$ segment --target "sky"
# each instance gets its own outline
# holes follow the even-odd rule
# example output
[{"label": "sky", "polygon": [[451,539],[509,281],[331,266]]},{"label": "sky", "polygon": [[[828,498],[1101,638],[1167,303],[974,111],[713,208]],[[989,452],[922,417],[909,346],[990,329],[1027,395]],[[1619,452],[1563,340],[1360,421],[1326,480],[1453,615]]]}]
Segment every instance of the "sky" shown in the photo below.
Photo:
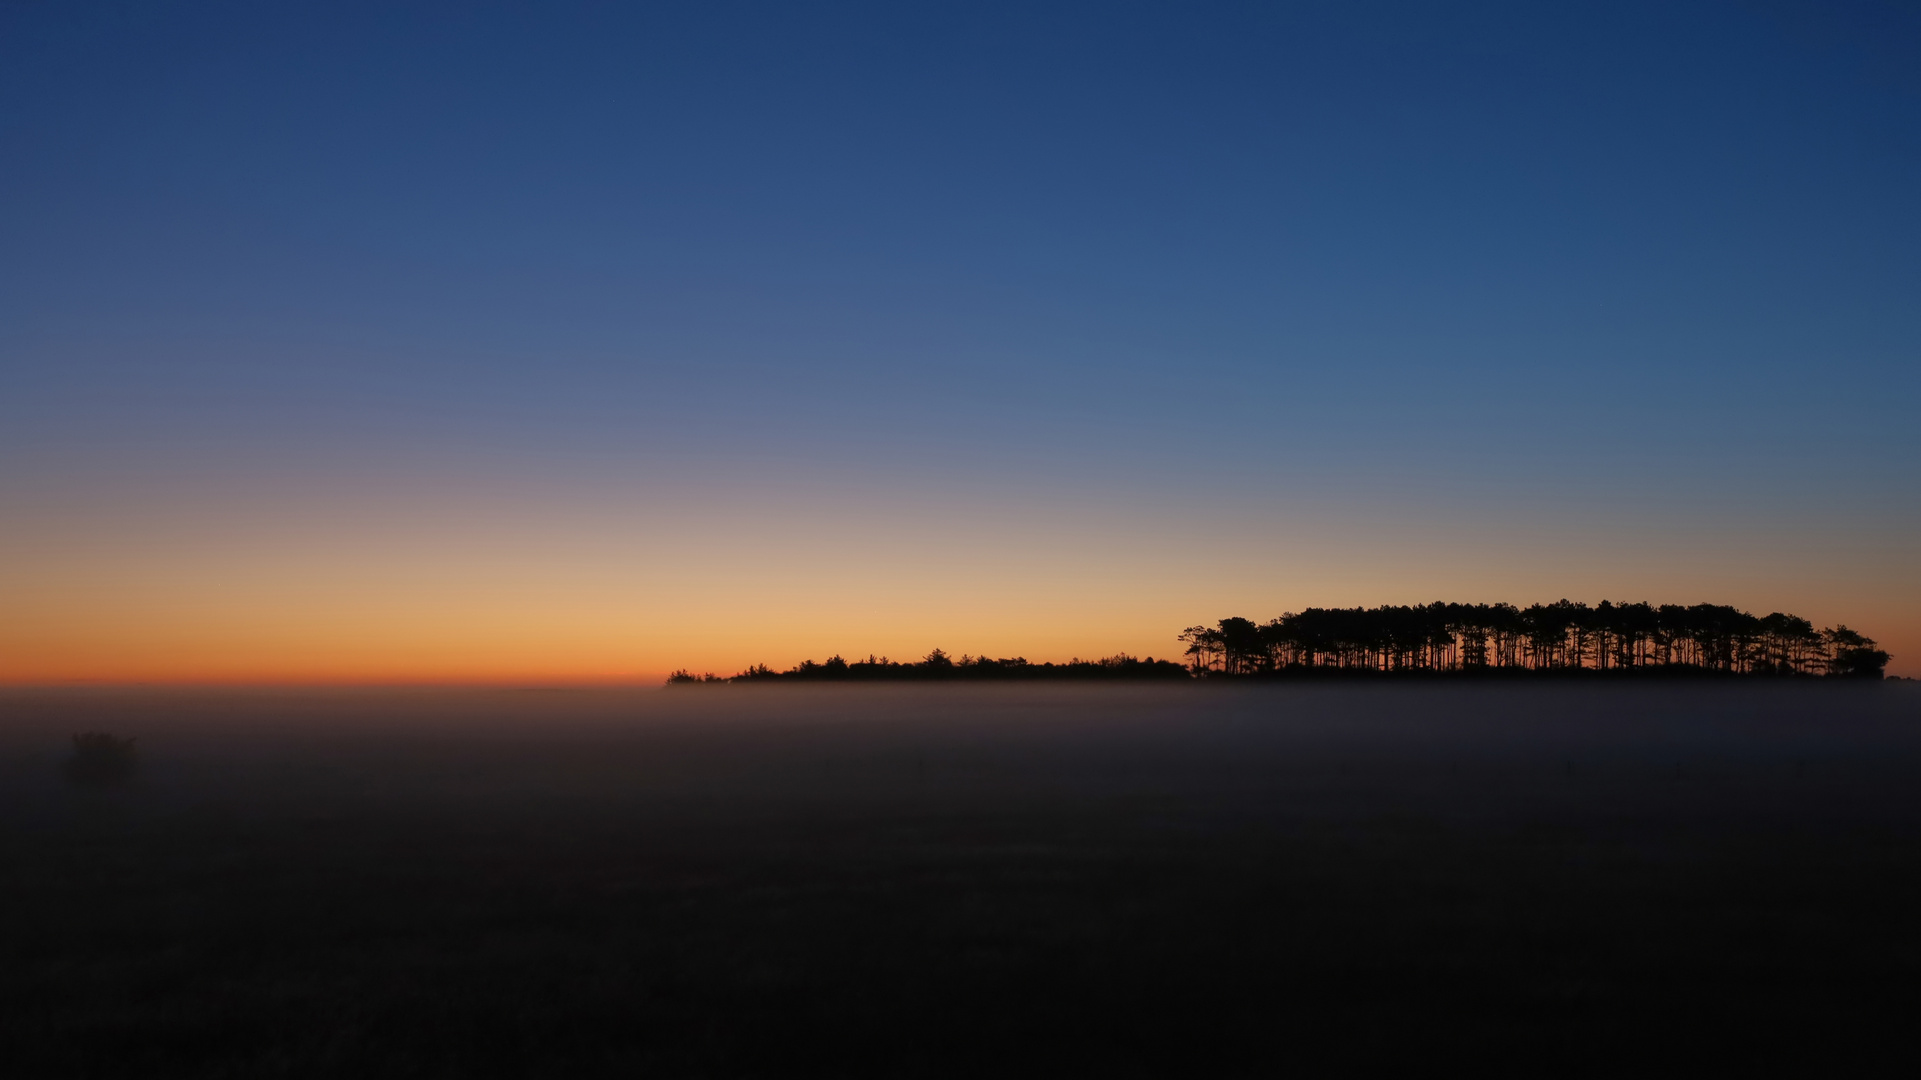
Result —
[{"label": "sky", "polygon": [[1308,606],[1465,601],[1706,601],[1854,626],[1895,654],[1891,672],[1921,676],[1921,15],[1909,4],[702,4],[0,4],[0,681],[636,681],[831,655],[1178,656],[1180,628],[1230,615],[1264,619]]}]

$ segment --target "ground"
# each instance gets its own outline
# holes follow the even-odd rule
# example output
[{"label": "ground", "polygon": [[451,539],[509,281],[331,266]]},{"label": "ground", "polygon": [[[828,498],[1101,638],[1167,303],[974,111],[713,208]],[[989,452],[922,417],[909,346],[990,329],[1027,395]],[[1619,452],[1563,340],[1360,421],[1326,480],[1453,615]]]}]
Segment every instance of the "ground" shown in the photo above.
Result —
[{"label": "ground", "polygon": [[[10,1076],[695,1076],[1260,1075],[1464,1066],[1553,1076],[1778,1068],[1889,1076],[1921,1065],[1906,1032],[1921,995],[1921,691],[1907,684],[1654,687],[699,688],[641,692],[39,692],[0,695],[4,891],[0,1024]],[[97,728],[139,738],[141,776],[127,788],[74,789],[58,768],[68,734]]]}]

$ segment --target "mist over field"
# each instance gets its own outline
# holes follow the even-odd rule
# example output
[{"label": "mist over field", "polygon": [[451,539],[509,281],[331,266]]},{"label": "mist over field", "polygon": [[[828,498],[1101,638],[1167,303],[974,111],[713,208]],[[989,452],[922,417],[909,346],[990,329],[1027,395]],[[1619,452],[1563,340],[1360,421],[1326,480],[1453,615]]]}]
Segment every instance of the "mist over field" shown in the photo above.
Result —
[{"label": "mist over field", "polygon": [[[8,1056],[38,1075],[581,1075],[644,1069],[663,1075],[965,1075],[1078,1068],[1125,1076],[1416,1063],[1456,1054],[1574,1074],[1618,1071],[1657,1054],[1668,1065],[1892,1068],[1914,1059],[1900,1032],[1921,962],[1921,685],[1888,684],[699,687],[665,690],[12,690],[0,695],[0,854],[10,869],[0,1010]],[[124,787],[79,788],[61,777],[71,734],[98,729],[138,740],[139,773]]]}]

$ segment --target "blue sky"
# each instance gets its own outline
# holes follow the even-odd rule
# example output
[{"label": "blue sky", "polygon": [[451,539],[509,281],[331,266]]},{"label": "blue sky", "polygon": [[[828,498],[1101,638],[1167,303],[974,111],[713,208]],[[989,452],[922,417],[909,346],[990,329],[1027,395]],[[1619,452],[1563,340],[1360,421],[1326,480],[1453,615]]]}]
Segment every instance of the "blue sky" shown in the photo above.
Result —
[{"label": "blue sky", "polygon": [[[280,504],[456,491],[563,522],[622,501],[710,513],[703,491],[731,490],[871,521],[909,504],[922,519],[1093,505],[1110,532],[1177,519],[1228,530],[1280,519],[1325,535],[1470,531],[1473,550],[1547,529],[1658,551],[1693,544],[1672,566],[1711,566],[1714,547],[1769,532],[1800,554],[1740,580],[1759,583],[1820,561],[1880,575],[1879,604],[1836,600],[1833,611],[1921,621],[1921,576],[1903,555],[1921,518],[1921,363],[1921,12],[1894,4],[1610,5],[9,5],[0,17],[0,489],[38,521],[0,539],[39,552],[69,529],[140,530],[184,506],[209,530]],[[1823,595],[1819,575],[1785,591],[1728,582],[1744,605]],[[1296,603],[1287,583],[1268,581],[1245,613]],[[1620,556],[1620,587],[1673,585]]]}]

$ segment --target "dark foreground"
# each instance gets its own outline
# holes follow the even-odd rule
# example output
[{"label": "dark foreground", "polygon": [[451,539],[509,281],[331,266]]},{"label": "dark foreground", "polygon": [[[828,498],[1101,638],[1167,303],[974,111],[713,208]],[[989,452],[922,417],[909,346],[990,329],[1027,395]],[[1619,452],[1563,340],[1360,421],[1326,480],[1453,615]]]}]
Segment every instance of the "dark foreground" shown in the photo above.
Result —
[{"label": "dark foreground", "polygon": [[[1914,684],[1859,685],[872,688],[610,693],[0,694],[0,1066],[11,1076],[655,1076],[1318,1075],[1454,1065],[1547,1075],[1800,1069],[1826,1075],[1910,1075],[1921,1059],[1910,1030],[1921,996],[1921,701]],[[141,739],[142,776],[127,790],[69,790],[59,772],[69,733],[98,727]]]}]

